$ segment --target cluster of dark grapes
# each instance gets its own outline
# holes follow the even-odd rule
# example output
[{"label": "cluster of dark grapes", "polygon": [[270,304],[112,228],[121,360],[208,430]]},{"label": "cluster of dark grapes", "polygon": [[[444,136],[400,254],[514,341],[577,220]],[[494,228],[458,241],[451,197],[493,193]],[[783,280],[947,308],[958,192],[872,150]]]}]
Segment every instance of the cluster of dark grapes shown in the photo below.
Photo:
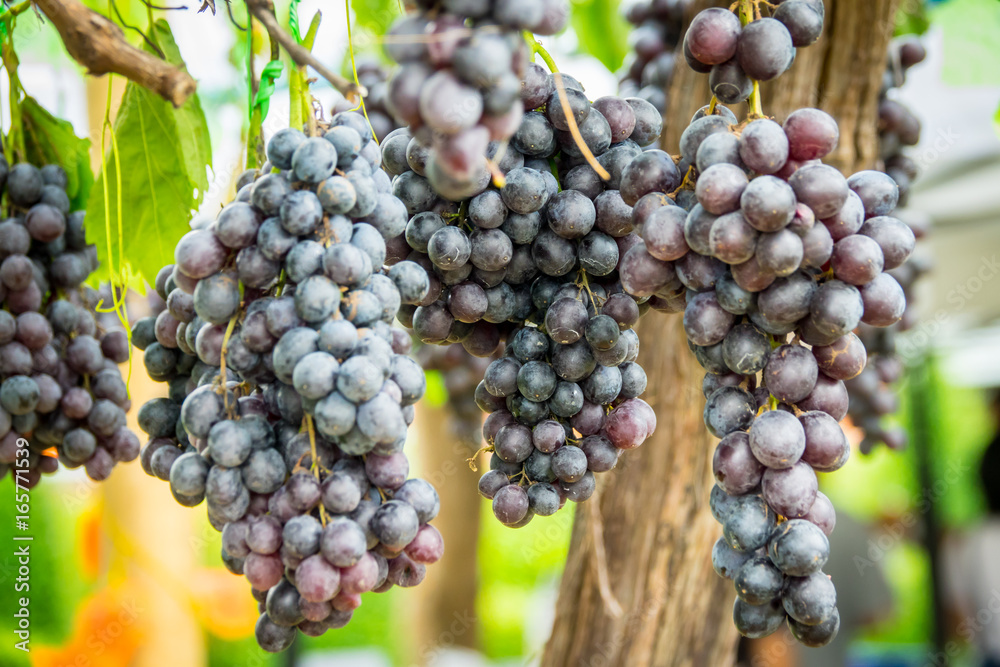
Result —
[{"label": "cluster of dark grapes", "polygon": [[424,344],[460,344],[471,354],[484,357],[499,351],[506,340],[503,357],[491,363],[475,393],[478,405],[489,414],[482,431],[492,452],[491,467],[479,487],[504,525],[523,526],[535,515],[551,515],[569,499],[582,502],[595,490],[593,473],[611,470],[622,450],[639,446],[653,430],[654,413],[638,396],[644,391],[647,377],[636,361],[639,340],[632,328],[641,313],[637,301],[621,291],[618,262],[626,249],[642,242],[633,232],[623,170],[659,135],[662,119],[654,107],[642,99],[607,97],[590,102],[577,81],[561,74],[565,95],[584,143],[610,177],[605,183],[585,159],[570,133],[555,77],[533,62],[527,66],[521,101],[526,114],[502,155],[495,156],[507,182],[499,189],[484,180],[470,198],[453,202],[421,174],[427,164],[418,139],[400,129],[384,142],[383,167],[394,176],[393,191],[406,203],[410,217],[403,235],[390,243],[392,259],[420,266],[432,286],[422,299],[400,308],[400,319]]},{"label": "cluster of dark grapes", "polygon": [[[356,64],[359,83],[367,89],[367,95],[364,99],[365,105],[365,113],[377,140],[381,143],[388,134],[399,126],[388,107],[388,88],[389,72],[381,62],[374,58],[359,58]],[[348,101],[344,98],[340,98],[332,107],[332,113],[346,112],[357,109],[357,105]]]},{"label": "cluster of dark grapes", "polygon": [[409,466],[403,448],[416,403],[426,390],[423,369],[406,355],[411,346],[409,334],[391,326],[404,293],[424,294],[429,286],[421,271],[398,284],[398,272],[385,273],[386,238],[398,235],[406,224],[406,208],[392,194],[389,179],[378,167],[382,157],[361,114],[339,112],[321,137],[308,137],[296,129],[281,129],[267,144],[268,161],[261,170],[243,173],[235,201],[222,208],[214,222],[185,234],[176,247],[175,263],[157,276],[156,288],[168,308],[157,316],[136,322],[132,341],[142,350],[149,377],[170,384],[169,396],[143,404],[137,419],[150,439],[140,455],[144,471],[165,481],[180,505],[195,506],[206,500],[209,522],[222,533],[222,559],[232,573],[245,575],[262,612],[255,631],[259,645],[269,652],[285,650],[300,631],[312,637],[347,624],[365,592],[418,584],[444,550],[439,532],[428,523],[438,513],[439,499],[430,483],[408,478]]},{"label": "cluster of dark grapes", "polygon": [[529,52],[521,31],[552,36],[567,24],[569,9],[567,0],[421,0],[416,11],[397,20],[383,41],[387,55],[400,65],[390,79],[385,103],[400,124],[407,125],[417,141],[413,150],[417,173],[431,181],[436,191],[454,199],[464,198],[482,189],[492,176],[484,156],[491,142],[506,142],[518,129],[524,111],[520,102],[521,78],[528,63]]},{"label": "cluster of dark grapes", "polygon": [[926,59],[926,50],[916,37],[905,37],[891,42],[888,54],[888,61],[879,102],[878,115],[879,149],[884,171],[890,175],[900,188],[900,205],[905,207],[912,182],[917,177],[918,169],[916,162],[905,154],[905,148],[918,145],[920,136],[921,122],[910,109],[890,96],[891,91],[905,84],[907,70]]},{"label": "cluster of dark grapes", "polygon": [[632,51],[620,80],[619,94],[625,97],[636,96],[650,102],[662,115],[667,110],[667,93],[673,74],[676,62],[676,48],[681,42],[684,29],[685,14],[690,4],[690,0],[644,0],[629,7],[626,15],[629,22],[636,26],[629,35]]},{"label": "cluster of dark grapes", "polygon": [[[890,327],[879,329],[862,324],[857,331],[869,354],[869,364],[859,376],[847,382],[850,404],[848,415],[864,434],[860,447],[861,453],[867,453],[880,443],[898,451],[907,445],[906,431],[901,426],[884,424],[883,418],[896,413],[900,404],[895,386],[905,371],[903,360],[897,354],[896,337],[913,324],[914,286],[918,279],[929,271],[930,267],[925,257],[915,256],[904,264],[889,271],[902,287],[906,296],[907,306],[900,321]],[[914,160],[905,154],[904,147],[918,144],[920,132],[920,122],[910,110],[888,96],[889,91],[904,84],[906,71],[926,57],[926,50],[916,38],[905,37],[890,43],[887,68],[879,108],[879,145],[882,168],[898,184],[900,206],[905,205],[910,187],[917,174],[917,166]],[[901,211],[897,214],[910,227],[918,241],[929,231],[929,219],[913,211]]]},{"label": "cluster of dark grapes", "polygon": [[0,379],[0,479],[11,473],[22,487],[31,488],[39,482],[41,474],[56,472],[60,462],[69,469],[83,466],[88,476],[98,482],[108,478],[116,463],[132,461],[139,455],[139,439],[125,426],[129,397],[117,364],[129,360],[128,338],[114,316],[95,317],[95,308],[102,300],[107,307],[112,301],[109,290],[98,292],[82,284],[97,267],[96,247],[85,243],[84,211],[70,211],[66,172],[57,165],[36,166],[21,162],[10,167],[0,155],[0,187],[6,195],[6,218],[0,225]]},{"label": "cluster of dark grapes", "polygon": [[[720,8],[711,8],[701,11],[692,21],[684,37],[683,52],[688,65],[697,72],[709,74],[709,83],[712,93],[721,103],[732,104],[747,100],[754,88],[754,83],[775,79],[790,68],[795,59],[796,48],[813,44],[822,35],[825,12],[823,0],[784,0],[775,7],[772,16],[750,21],[745,26],[731,10]],[[758,13],[761,5],[774,6],[767,3],[753,1]]]},{"label": "cluster of dark grapes", "polygon": [[[765,637],[786,622],[797,640],[812,647],[830,642],[839,628],[835,588],[822,569],[829,555],[828,536],[835,524],[834,506],[818,489],[816,472],[833,472],[847,461],[851,448],[838,422],[848,413],[846,381],[859,375],[867,363],[867,351],[854,330],[862,324],[883,328],[899,322],[907,302],[901,285],[887,272],[903,266],[916,242],[911,228],[892,214],[900,197],[896,182],[880,171],[864,171],[847,178],[820,160],[835,148],[840,132],[834,119],[818,109],[799,109],[780,124],[754,114],[742,125],[726,107],[713,104],[698,111],[680,138],[680,162],[694,188],[681,187],[680,170],[675,168],[666,188],[653,183],[639,158],[627,168],[622,180],[635,182],[634,224],[645,243],[629,250],[622,262],[637,269],[621,272],[624,289],[635,296],[649,296],[653,309],[682,313],[689,345],[704,369],[705,424],[720,441],[712,461],[717,483],[711,494],[711,509],[724,531],[713,552],[715,570],[735,582],[734,624],[743,635]],[[789,23],[764,18],[742,27],[723,10],[709,9],[696,17],[687,35],[686,50],[702,55],[723,42],[738,44],[736,64],[755,80],[769,79],[787,69],[787,62],[767,74],[748,68],[780,53],[793,54]],[[806,1],[788,0],[775,13],[797,7],[798,18],[814,12]],[[718,100],[743,99],[726,97],[713,85]]]},{"label": "cluster of dark grapes", "polygon": [[480,447],[483,415],[475,399],[475,390],[481,381],[490,362],[489,358],[477,357],[470,354],[460,345],[451,345],[444,347],[436,345],[421,345],[416,351],[415,356],[426,371],[436,371],[442,375],[448,397],[447,408],[454,417],[453,434],[458,441],[471,447],[471,451],[476,451]]}]

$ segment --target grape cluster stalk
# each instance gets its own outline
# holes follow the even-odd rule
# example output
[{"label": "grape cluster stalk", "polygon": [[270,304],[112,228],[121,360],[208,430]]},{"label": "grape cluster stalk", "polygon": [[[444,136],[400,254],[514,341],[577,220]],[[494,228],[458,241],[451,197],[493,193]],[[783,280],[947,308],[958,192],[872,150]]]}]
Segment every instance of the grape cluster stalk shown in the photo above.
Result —
[{"label": "grape cluster stalk", "polygon": [[418,267],[404,262],[386,272],[386,239],[400,234],[408,221],[404,204],[392,194],[390,180],[379,168],[381,153],[362,114],[336,113],[319,137],[290,128],[280,130],[266,143],[267,163],[240,176],[236,198],[212,221],[184,235],[175,249],[175,262],[157,275],[156,290],[167,304],[163,313],[137,321],[131,334],[151,378],[169,384],[169,397],[149,400],[138,412],[139,427],[150,437],[139,458],[145,472],[167,482],[177,503],[191,508],[205,502],[211,525],[222,533],[222,560],[232,573],[245,576],[261,609],[255,637],[265,651],[287,650],[299,632],[313,637],[347,624],[366,592],[418,585],[427,565],[441,558],[444,546],[440,533],[429,523],[439,512],[438,494],[427,481],[411,477],[403,448],[416,403],[426,391],[421,365],[407,356],[412,343],[406,331],[391,325],[405,294],[408,301],[429,288]]},{"label": "grape cluster stalk", "polygon": [[646,0],[630,5],[625,18],[636,27],[630,32],[631,53],[620,75],[619,94],[624,97],[635,96],[650,102],[661,114],[665,114],[667,109],[667,94],[677,62],[677,47],[682,43],[685,15],[692,0]]},{"label": "grape cluster stalk", "polygon": [[[835,149],[840,135],[836,120],[817,108],[796,109],[780,124],[763,115],[758,82],[776,78],[790,66],[797,47],[813,43],[822,31],[822,4],[807,0],[786,0],[765,18],[766,3],[739,2],[737,15],[725,9],[710,8],[696,15],[684,38],[684,53],[694,70],[710,73],[711,103],[697,112],[680,138],[679,175],[660,183],[652,175],[670,168],[648,169],[649,152],[626,167],[622,182],[632,181],[633,224],[645,242],[628,250],[621,264],[638,268],[621,272],[624,290],[663,312],[681,313],[690,348],[704,370],[705,425],[719,440],[712,463],[716,481],[709,504],[724,533],[711,554],[717,574],[735,581],[734,623],[743,636],[764,637],[786,623],[795,639],[808,646],[824,646],[840,627],[834,584],[822,570],[829,556],[828,536],[835,527],[835,511],[829,499],[818,490],[817,472],[833,472],[844,465],[851,451],[839,422],[849,410],[846,382],[864,370],[868,353],[855,331],[862,324],[882,329],[899,321],[907,304],[902,286],[889,272],[902,267],[915,247],[914,232],[893,214],[901,189],[882,171],[862,171],[847,178],[821,160]],[[747,102],[748,117],[743,123],[722,103]]]},{"label": "grape cluster stalk", "polygon": [[83,467],[90,479],[101,482],[109,477],[116,463],[133,461],[139,454],[139,438],[126,427],[126,411],[130,405],[127,388],[117,365],[129,359],[128,336],[112,312],[96,312],[99,304],[109,307],[114,300],[109,288],[98,291],[83,284],[98,265],[96,248],[85,241],[84,210],[71,211],[67,174],[59,165],[36,166],[23,161],[12,166],[0,155],[0,191],[4,196],[6,218],[0,224],[0,473],[0,479],[11,473],[21,487],[33,488],[44,473],[55,473],[60,463],[67,468]]},{"label": "grape cluster stalk", "polygon": [[[482,428],[491,466],[478,485],[482,495],[493,502],[494,515],[506,526],[522,527],[536,515],[549,516],[569,501],[585,501],[595,490],[595,474],[613,469],[622,451],[639,446],[652,432],[656,422],[652,409],[639,397],[646,388],[645,371],[635,362],[640,343],[633,328],[643,308],[620,287],[621,256],[642,240],[633,232],[628,187],[622,172],[659,136],[663,119],[653,106],[640,98],[604,97],[591,102],[576,79],[529,62],[518,101],[524,116],[507,144],[490,155],[505,178],[502,188],[484,179],[467,198],[437,190],[427,175],[427,155],[414,131],[401,128],[384,141],[383,168],[393,176],[393,191],[406,205],[410,216],[403,234],[388,243],[393,272],[407,264],[418,267],[431,288],[418,299],[405,300],[398,319],[426,345],[459,344],[475,357],[501,356],[490,363],[474,393],[478,406],[489,414]],[[652,151],[675,172],[676,168],[663,151]]]},{"label": "grape cluster stalk", "polygon": [[558,33],[568,22],[569,6],[568,0],[422,0],[413,12],[397,19],[382,42],[387,55],[399,65],[389,81],[385,105],[399,123],[408,126],[416,140],[413,157],[421,162],[417,172],[428,179],[436,191],[452,199],[466,198],[483,188],[495,174],[496,165],[487,161],[487,151],[495,154],[497,142],[504,146],[518,128],[524,112],[520,103],[521,79],[528,64],[529,50],[522,33],[548,35]]},{"label": "grape cluster stalk", "polygon": [[[865,433],[859,449],[865,454],[881,443],[895,450],[903,449],[908,444],[905,429],[884,419],[898,412],[899,398],[895,387],[905,371],[904,361],[897,351],[897,337],[913,326],[915,319],[913,295],[917,281],[929,272],[930,265],[927,257],[916,254],[904,264],[889,271],[902,287],[907,299],[907,306],[900,321],[888,328],[876,328],[861,324],[857,332],[869,353],[869,363],[861,374],[846,383],[850,400],[848,413],[851,420]],[[891,91],[905,84],[907,69],[925,60],[926,52],[919,40],[913,37],[901,37],[889,45],[888,62],[879,103],[879,130],[880,168],[893,178],[900,188],[899,205],[905,206],[911,184],[917,177],[917,163],[905,153],[907,147],[918,144],[920,132],[920,120],[908,109],[892,97]],[[902,209],[895,214],[908,224],[919,242],[930,230],[930,218],[911,209]]]}]

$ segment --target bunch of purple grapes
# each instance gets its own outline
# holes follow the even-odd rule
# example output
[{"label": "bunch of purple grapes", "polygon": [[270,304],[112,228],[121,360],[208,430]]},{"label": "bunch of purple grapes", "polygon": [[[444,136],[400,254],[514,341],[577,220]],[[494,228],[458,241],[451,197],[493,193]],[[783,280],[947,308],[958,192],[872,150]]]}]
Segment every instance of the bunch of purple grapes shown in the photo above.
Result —
[{"label": "bunch of purple grapes", "polygon": [[[825,11],[823,0],[785,0],[776,5],[772,17],[757,18],[741,26],[741,21],[730,9],[712,8],[701,11],[692,21],[683,39],[683,52],[688,65],[697,72],[709,74],[709,83],[712,93],[721,102],[731,104],[748,100],[755,83],[775,79],[790,68],[795,59],[796,48],[810,45],[816,42],[823,30]],[[755,1],[752,3],[760,13],[760,5],[771,5]]]},{"label": "bunch of purple grapes", "polygon": [[690,4],[690,0],[649,0],[633,4],[627,11],[627,20],[637,27],[629,33],[632,50],[620,81],[619,94],[624,97],[635,96],[650,102],[662,115],[667,110],[667,93],[676,64],[676,48],[681,42],[684,29],[685,14]]},{"label": "bunch of purple grapes", "polygon": [[914,248],[914,234],[906,223],[892,216],[899,196],[895,182],[881,171],[862,171],[847,179],[820,160],[835,148],[840,134],[835,119],[817,109],[799,109],[781,125],[764,117],[739,126],[729,110],[719,106],[714,114],[701,109],[681,137],[681,159],[693,165],[694,190],[678,189],[672,198],[664,195],[681,184],[676,168],[666,188],[655,187],[639,159],[626,169],[622,183],[633,182],[634,222],[645,243],[626,252],[621,273],[624,289],[662,311],[682,312],[690,347],[707,372],[703,384],[706,427],[721,440],[715,454],[712,508],[724,531],[712,557],[718,573],[736,581],[735,625],[745,636],[764,637],[786,621],[795,637],[813,647],[830,641],[839,627],[834,586],[822,570],[836,516],[828,499],[818,491],[816,471],[831,472],[845,464],[850,446],[838,423],[849,409],[845,381],[861,374],[868,354],[854,330],[861,324],[887,327],[901,319],[906,302],[902,286],[887,272],[902,266]]},{"label": "bunch of purple grapes", "polygon": [[503,357],[491,363],[475,393],[478,405],[489,414],[482,431],[492,452],[491,469],[481,480],[480,491],[493,502],[495,515],[506,525],[523,526],[535,515],[551,515],[569,499],[582,502],[594,492],[594,473],[612,469],[621,451],[639,446],[652,432],[656,417],[639,397],[646,387],[646,375],[636,362],[639,340],[632,329],[642,311],[635,299],[621,292],[618,261],[626,249],[642,241],[633,232],[623,170],[660,134],[662,119],[654,107],[642,99],[607,97],[590,102],[577,81],[561,74],[566,101],[585,145],[610,178],[602,180],[571,135],[555,77],[534,63],[528,65],[521,97],[525,116],[507,146],[492,154],[507,183],[498,189],[484,179],[468,199],[450,198],[426,178],[426,154],[406,129],[389,135],[384,145],[383,167],[394,176],[393,190],[406,204],[411,217],[401,238],[389,241],[391,258],[421,266],[432,286],[423,299],[401,307],[400,319],[424,344],[460,344],[473,355],[485,357],[504,349]]},{"label": "bunch of purple grapes", "polygon": [[470,354],[459,345],[450,345],[446,347],[435,345],[422,345],[415,351],[415,356],[425,371],[436,371],[442,375],[448,398],[446,407],[455,418],[452,424],[454,437],[470,447],[471,452],[475,452],[480,447],[483,415],[475,399],[475,392],[490,362],[489,358],[477,357]]},{"label": "bunch of purple grapes", "polygon": [[383,41],[386,54],[400,66],[390,79],[385,103],[398,122],[408,126],[417,142],[414,152],[419,154],[421,175],[426,175],[435,190],[453,199],[465,198],[482,189],[492,176],[484,157],[490,142],[505,142],[516,132],[524,112],[520,102],[521,78],[528,63],[528,49],[521,31],[552,36],[567,24],[569,9],[566,0],[427,0],[417,3],[417,11],[397,20]]},{"label": "bunch of purple grapes", "polygon": [[261,170],[243,173],[235,201],[224,207],[214,221],[183,236],[175,250],[176,263],[160,272],[155,285],[168,308],[157,316],[137,322],[132,335],[152,379],[170,383],[169,397],[152,400],[140,408],[138,420],[150,439],[140,455],[144,471],[165,481],[179,504],[193,507],[205,500],[211,525],[222,532],[222,559],[232,573],[245,575],[262,612],[255,631],[259,645],[271,653],[287,649],[300,631],[312,637],[347,624],[365,592],[418,584],[444,550],[439,532],[429,524],[440,508],[437,493],[425,480],[408,479],[409,465],[403,449],[415,404],[426,390],[423,369],[408,356],[410,335],[391,325],[402,300],[422,298],[429,285],[418,266],[399,281],[406,262],[385,273],[386,240],[400,233],[406,223],[406,208],[391,192],[390,180],[378,168],[382,157],[361,114],[339,112],[321,137],[308,137],[296,129],[281,129],[267,144],[268,161]]},{"label": "bunch of purple grapes", "polygon": [[913,37],[904,37],[890,43],[887,68],[884,77],[878,111],[879,151],[884,171],[890,175],[900,188],[900,205],[905,207],[912,182],[917,176],[918,170],[916,162],[905,154],[905,148],[915,146],[919,143],[921,124],[919,119],[903,104],[892,98],[891,91],[905,84],[907,70],[926,59],[926,50],[918,39]]},{"label": "bunch of purple grapes", "polygon": [[[900,321],[890,327],[878,329],[862,325],[857,332],[869,353],[869,364],[859,376],[846,382],[850,398],[849,417],[865,433],[860,446],[861,453],[867,453],[880,443],[897,450],[905,447],[907,439],[905,430],[897,425],[886,424],[882,419],[898,412],[899,400],[895,387],[905,371],[903,360],[897,353],[897,335],[911,327],[914,321],[913,305],[914,287],[918,279],[930,270],[928,259],[918,255],[890,272],[902,287],[907,299],[907,306]],[[879,141],[881,168],[898,184],[900,191],[900,206],[904,205],[911,185],[917,174],[917,163],[905,153],[905,148],[919,142],[920,122],[908,108],[889,97],[889,91],[905,83],[906,70],[926,58],[926,52],[917,38],[905,37],[890,43],[887,68],[879,108]],[[896,213],[909,225],[918,241],[928,233],[931,220],[915,211],[907,210]]]},{"label": "bunch of purple grapes", "polygon": [[[60,463],[69,469],[83,466],[88,476],[98,482],[109,478],[115,463],[133,461],[139,454],[139,439],[125,426],[129,399],[118,365],[129,359],[127,335],[112,314],[95,317],[95,308],[101,300],[107,307],[112,301],[109,289],[96,291],[82,284],[97,267],[96,247],[85,242],[84,211],[70,211],[66,171],[54,164],[39,168],[26,162],[10,166],[0,155],[0,187],[6,195],[6,218],[0,225],[0,380],[0,479],[10,473],[21,487],[30,488],[38,484],[42,473],[55,473]],[[58,458],[45,451],[54,448]]]}]

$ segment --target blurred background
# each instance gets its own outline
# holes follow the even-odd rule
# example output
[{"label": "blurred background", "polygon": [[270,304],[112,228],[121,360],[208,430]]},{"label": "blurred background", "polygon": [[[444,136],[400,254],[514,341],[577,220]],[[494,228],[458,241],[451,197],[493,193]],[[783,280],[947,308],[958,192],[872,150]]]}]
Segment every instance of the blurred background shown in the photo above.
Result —
[{"label": "blurred background", "polygon": [[[839,511],[829,570],[837,581],[843,625],[835,645],[805,655],[785,633],[741,645],[739,659],[746,666],[824,665],[907,666],[984,664],[982,654],[1000,645],[1000,527],[1000,480],[1000,453],[983,456],[1000,431],[1000,66],[1000,1],[951,0],[926,5],[906,1],[900,31],[919,30],[928,56],[892,95],[911,109],[923,123],[920,143],[909,152],[921,168],[907,208],[933,224],[918,253],[932,272],[918,287],[910,330],[897,341],[897,353],[907,369],[893,391],[900,410],[882,425],[906,436],[910,446],[899,452],[881,446],[865,457],[856,452],[845,468],[821,483]],[[32,492],[32,651],[29,659],[11,646],[12,582],[16,574],[8,501],[0,507],[0,666],[254,666],[527,665],[537,661],[552,622],[559,577],[569,541],[573,513],[567,511],[514,532],[499,525],[476,493],[477,475],[465,461],[478,450],[479,414],[469,395],[480,371],[459,356],[424,351],[431,387],[411,432],[413,471],[437,486],[443,500],[438,526],[448,543],[445,560],[429,569],[423,585],[367,598],[348,627],[315,640],[302,636],[287,655],[269,656],[258,650],[252,636],[257,612],[245,581],[226,572],[219,559],[220,539],[200,510],[190,511],[175,504],[166,486],[151,480],[136,465],[120,466],[107,483],[94,484],[80,471],[62,470]],[[246,25],[245,11],[234,2],[231,18],[220,2],[217,14],[164,10],[198,87],[212,135],[213,167],[202,211],[214,211],[231,196],[245,141],[246,39],[232,24]],[[52,28],[26,13],[15,35],[25,90],[93,141],[92,164],[99,169],[100,131],[109,82],[87,78],[67,56]],[[614,0],[582,0],[573,3],[573,28],[545,44],[561,68],[581,80],[591,99],[617,91],[619,76],[631,63],[627,6]],[[353,17],[352,41],[358,57],[379,58],[377,37],[401,11],[394,0],[370,0],[352,9],[339,1],[302,0],[299,15],[325,14],[314,51],[323,62],[349,64],[346,18]],[[130,388],[135,406],[166,389],[147,380],[139,357],[133,360]],[[288,124],[286,77],[279,79],[264,131]],[[138,0],[117,2],[123,21],[145,26],[146,9]],[[312,88],[326,109],[338,103],[337,94],[320,80]],[[135,294],[128,310],[133,321],[155,305]],[[0,498],[14,495],[10,478],[0,482]],[[6,110],[7,78],[2,75],[0,93]],[[849,431],[859,446],[861,431]]]}]

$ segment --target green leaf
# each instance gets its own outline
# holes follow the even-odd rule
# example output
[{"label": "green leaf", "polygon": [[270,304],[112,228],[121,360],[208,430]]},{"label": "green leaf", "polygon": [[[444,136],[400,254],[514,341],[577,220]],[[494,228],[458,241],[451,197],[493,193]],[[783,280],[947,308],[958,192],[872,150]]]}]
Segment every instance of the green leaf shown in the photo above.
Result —
[{"label": "green leaf", "polygon": [[38,165],[57,164],[63,167],[68,177],[67,191],[73,211],[86,205],[94,180],[89,161],[90,140],[77,137],[70,122],[54,117],[33,98],[27,95],[20,104],[27,156],[28,161]]},{"label": "green leaf", "polygon": [[354,24],[377,35],[384,35],[395,19],[403,14],[401,7],[400,0],[351,0],[350,6],[354,14]]},{"label": "green leaf", "polygon": [[[199,97],[195,94],[190,97],[181,108],[173,110],[177,122],[182,152],[187,162],[189,176],[201,192],[209,186],[206,167],[212,165],[212,154],[209,130]],[[163,52],[167,61],[176,66],[181,67],[185,65],[166,20],[160,19],[154,22],[153,35],[157,44]]]},{"label": "green leaf", "polygon": [[574,4],[571,16],[571,23],[578,37],[580,50],[595,57],[611,71],[616,71],[621,67],[629,50],[628,38],[630,30],[629,25],[620,12],[618,0],[585,0]]},{"label": "green leaf", "polygon": [[[106,164],[108,203],[106,207],[104,174],[98,178],[87,207],[87,241],[96,245],[101,266],[91,277],[91,283],[107,282],[120,263],[130,286],[144,293],[146,283],[151,283],[160,268],[173,262],[174,248],[180,237],[189,230],[189,220],[201,201],[208,183],[206,167],[211,164],[211,150],[206,121],[197,95],[192,95],[179,110],[158,95],[130,82],[126,87],[121,106],[113,127],[121,170],[121,215],[123,230],[121,248],[118,243],[118,176],[109,140]],[[157,21],[154,27],[155,39],[171,64],[184,65],[166,21]],[[109,231],[114,264],[108,262]]]},{"label": "green leaf", "polygon": [[919,35],[924,35],[930,26],[930,22],[928,18],[926,9],[923,3],[904,3],[897,11],[895,21],[894,36],[908,35],[912,34]]},{"label": "green leaf", "polygon": [[941,76],[944,83],[953,86],[1000,86],[1000,69],[996,66],[997,43],[1000,38],[1000,4],[995,0],[952,0],[935,5],[930,11],[931,23],[942,31],[944,59]]}]

